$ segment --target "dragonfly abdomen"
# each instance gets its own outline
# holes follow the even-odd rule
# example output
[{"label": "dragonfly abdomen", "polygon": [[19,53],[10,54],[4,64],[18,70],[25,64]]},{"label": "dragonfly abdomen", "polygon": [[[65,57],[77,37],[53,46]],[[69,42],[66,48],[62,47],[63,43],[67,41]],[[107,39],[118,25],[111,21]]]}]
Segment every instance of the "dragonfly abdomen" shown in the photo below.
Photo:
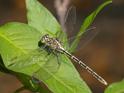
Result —
[{"label": "dragonfly abdomen", "polygon": [[73,60],[86,70],[94,77],[99,81],[105,85],[107,85],[107,83],[103,78],[93,71],[93,70],[80,60],[74,56],[69,53],[70,52],[64,51],[65,53],[66,54]]}]

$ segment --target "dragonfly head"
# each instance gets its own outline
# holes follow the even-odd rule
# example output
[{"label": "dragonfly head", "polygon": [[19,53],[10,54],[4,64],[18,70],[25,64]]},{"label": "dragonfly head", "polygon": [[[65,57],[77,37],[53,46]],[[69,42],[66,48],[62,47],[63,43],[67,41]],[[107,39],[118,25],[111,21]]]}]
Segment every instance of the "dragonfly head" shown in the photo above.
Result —
[{"label": "dragonfly head", "polygon": [[49,38],[49,34],[45,34],[45,36],[44,34],[38,43],[39,48],[40,47],[46,43],[46,40],[47,42]]},{"label": "dragonfly head", "polygon": [[49,34],[44,34],[46,35],[42,36],[41,41],[43,43],[45,43],[49,38]]}]

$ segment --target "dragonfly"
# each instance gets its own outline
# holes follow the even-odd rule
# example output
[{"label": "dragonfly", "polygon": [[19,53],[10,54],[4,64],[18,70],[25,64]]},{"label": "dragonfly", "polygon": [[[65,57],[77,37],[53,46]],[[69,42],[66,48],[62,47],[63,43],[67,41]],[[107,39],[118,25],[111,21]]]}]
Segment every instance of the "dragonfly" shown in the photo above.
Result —
[{"label": "dragonfly", "polygon": [[107,85],[107,82],[99,75],[88,66],[83,62],[76,57],[70,53],[64,48],[59,40],[55,38],[50,36],[49,34],[45,34],[45,36],[44,34],[38,43],[38,46],[41,48],[47,48],[45,49],[49,51],[47,52],[51,51],[55,54],[58,53],[65,54],[71,59],[75,62],[77,63],[88,72],[100,82],[105,85]]}]

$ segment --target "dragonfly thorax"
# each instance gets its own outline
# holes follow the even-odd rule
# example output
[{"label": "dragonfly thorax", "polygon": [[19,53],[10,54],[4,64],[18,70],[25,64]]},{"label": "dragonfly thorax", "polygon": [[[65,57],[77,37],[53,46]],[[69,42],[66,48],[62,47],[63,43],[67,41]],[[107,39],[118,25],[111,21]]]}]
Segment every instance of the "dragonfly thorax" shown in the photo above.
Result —
[{"label": "dragonfly thorax", "polygon": [[59,41],[60,40],[58,40],[55,38],[50,37],[47,33],[46,35],[43,36],[39,42],[39,47],[43,46],[44,47],[48,47],[53,50],[60,52],[64,51],[62,50],[64,49]]}]

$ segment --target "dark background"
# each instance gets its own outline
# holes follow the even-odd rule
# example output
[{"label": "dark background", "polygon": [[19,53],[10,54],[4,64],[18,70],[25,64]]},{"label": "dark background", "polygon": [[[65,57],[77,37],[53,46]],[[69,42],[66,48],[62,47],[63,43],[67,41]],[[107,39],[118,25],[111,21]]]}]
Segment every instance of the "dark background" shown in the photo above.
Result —
[{"label": "dark background", "polygon": [[[96,28],[95,30],[99,32],[98,33],[93,40],[84,47],[79,49],[75,54],[77,57],[85,61],[85,63],[91,67],[98,73],[102,76],[103,76],[106,81],[110,84],[114,82],[121,81],[124,77],[124,27],[124,0],[113,0],[113,4],[112,4],[108,6],[98,15],[93,24]],[[25,0],[0,0],[0,24],[2,25],[8,22],[13,21],[17,21],[27,23],[26,16]],[[97,8],[97,6],[104,2],[103,0],[72,0],[72,5],[76,6],[77,12],[77,23],[76,23],[74,32],[69,31],[68,33],[72,34],[78,32],[78,31],[80,27],[81,23],[87,15],[91,13],[93,10]],[[3,74],[0,78],[0,93],[11,93],[15,90],[21,86],[21,84],[15,77],[5,74]],[[93,77],[86,72],[81,70],[78,65],[75,64],[84,80],[85,80],[90,87],[92,89],[93,93],[103,93],[103,92],[106,87],[93,78]],[[56,17],[56,14],[55,9],[53,4],[53,0],[39,0],[53,13]],[[26,91],[22,93],[28,93],[30,92]]]}]

